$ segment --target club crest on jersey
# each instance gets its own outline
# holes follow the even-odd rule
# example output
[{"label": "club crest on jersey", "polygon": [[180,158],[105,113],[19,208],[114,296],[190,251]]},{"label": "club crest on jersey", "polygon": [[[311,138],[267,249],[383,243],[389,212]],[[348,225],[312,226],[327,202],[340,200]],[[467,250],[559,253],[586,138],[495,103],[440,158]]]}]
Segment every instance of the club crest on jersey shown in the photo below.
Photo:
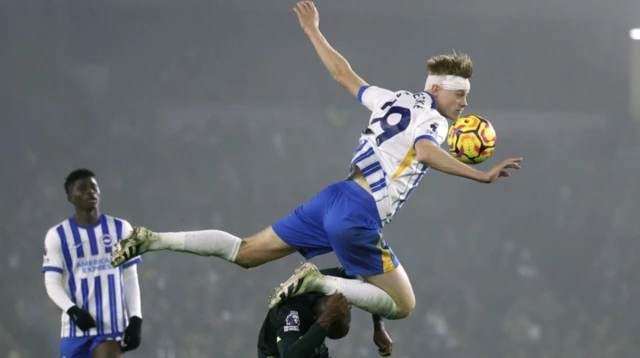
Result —
[{"label": "club crest on jersey", "polygon": [[285,320],[285,324],[284,329],[285,332],[294,331],[299,331],[300,329],[299,330],[300,321],[298,312],[294,310],[292,310],[287,316]]},{"label": "club crest on jersey", "polygon": [[99,240],[103,247],[108,248],[106,247],[111,247],[114,245],[114,241],[113,237],[108,234],[104,234]]},{"label": "club crest on jersey", "polygon": [[430,127],[433,132],[437,132],[438,126],[439,124],[436,122],[432,122],[434,123],[431,123]]}]

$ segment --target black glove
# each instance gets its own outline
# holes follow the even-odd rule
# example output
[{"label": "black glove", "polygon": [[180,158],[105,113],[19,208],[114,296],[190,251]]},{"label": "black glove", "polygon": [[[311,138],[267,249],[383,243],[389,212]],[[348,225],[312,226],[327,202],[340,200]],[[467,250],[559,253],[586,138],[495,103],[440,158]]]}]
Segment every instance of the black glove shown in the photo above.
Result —
[{"label": "black glove", "polygon": [[76,324],[78,328],[84,332],[96,327],[96,323],[94,319],[89,312],[83,310],[77,306],[73,306],[66,311],[72,321]]},{"label": "black glove", "polygon": [[123,343],[123,352],[134,350],[140,346],[141,340],[142,318],[134,316],[129,319],[129,324],[125,330],[124,334]]}]

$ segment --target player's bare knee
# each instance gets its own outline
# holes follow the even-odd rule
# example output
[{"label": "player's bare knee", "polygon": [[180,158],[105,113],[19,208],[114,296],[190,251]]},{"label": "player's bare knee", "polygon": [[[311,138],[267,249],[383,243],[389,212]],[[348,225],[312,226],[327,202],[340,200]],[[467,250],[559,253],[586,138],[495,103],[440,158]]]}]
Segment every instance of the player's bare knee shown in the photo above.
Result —
[{"label": "player's bare knee", "polygon": [[291,247],[279,238],[271,228],[267,228],[259,233],[246,238],[241,241],[237,256],[234,261],[237,265],[247,269],[257,267],[280,258],[297,251]]},{"label": "player's bare knee", "polygon": [[415,300],[408,302],[403,302],[402,304],[398,305],[397,306],[395,315],[394,319],[400,319],[408,317],[414,310],[415,308]]},{"label": "player's bare knee", "polygon": [[265,263],[263,259],[262,261],[255,250],[255,245],[252,245],[251,241],[244,239],[241,243],[239,250],[234,263],[239,266],[246,269],[254,268],[260,266]]},{"label": "player's bare knee", "polygon": [[394,319],[400,319],[408,317],[415,309],[416,303],[415,297],[411,291],[411,294],[407,296],[395,301],[396,303],[396,310]]},{"label": "player's bare knee", "polygon": [[237,265],[245,269],[248,269],[256,267],[261,265],[262,264],[258,262],[250,257],[250,255],[242,255],[239,253],[234,262]]},{"label": "player's bare knee", "polygon": [[242,268],[247,269],[252,268],[250,265],[249,261],[244,259],[242,256],[238,255],[235,261],[234,262],[236,265]]},{"label": "player's bare knee", "polygon": [[257,267],[262,265],[263,263],[253,259],[239,256],[236,259],[235,264],[245,269],[249,269]]}]

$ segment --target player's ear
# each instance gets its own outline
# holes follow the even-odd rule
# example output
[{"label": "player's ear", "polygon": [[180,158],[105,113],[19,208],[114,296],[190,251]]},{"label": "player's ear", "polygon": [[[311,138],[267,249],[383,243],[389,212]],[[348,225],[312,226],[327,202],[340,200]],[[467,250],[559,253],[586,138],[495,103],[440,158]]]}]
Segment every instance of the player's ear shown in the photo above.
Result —
[{"label": "player's ear", "polygon": [[440,88],[439,86],[434,84],[431,89],[431,94],[435,97],[439,96]]}]

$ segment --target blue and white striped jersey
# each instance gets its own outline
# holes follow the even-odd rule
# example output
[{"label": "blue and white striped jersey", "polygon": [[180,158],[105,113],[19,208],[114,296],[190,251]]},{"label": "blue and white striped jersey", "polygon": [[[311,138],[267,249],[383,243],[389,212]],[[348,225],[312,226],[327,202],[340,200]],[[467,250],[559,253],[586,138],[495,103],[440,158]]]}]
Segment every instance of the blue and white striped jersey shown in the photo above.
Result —
[{"label": "blue and white striped jersey", "polygon": [[127,221],[103,214],[98,223],[90,227],[80,226],[72,216],[48,230],[46,237],[42,272],[54,271],[62,274],[64,289],[75,304],[90,313],[95,319],[97,327],[85,332],[76,327],[64,311],[61,316],[61,337],[81,337],[124,332],[128,323],[122,278],[122,270],[142,261],[139,256],[121,267],[113,268],[110,263],[110,256],[114,245],[131,231],[132,227]]},{"label": "blue and white striped jersey", "polygon": [[418,140],[425,139],[433,141],[439,146],[445,140],[448,129],[448,122],[435,108],[435,101],[428,92],[412,93],[405,91],[394,92],[374,86],[363,86],[360,90],[358,96],[359,101],[372,111],[368,127],[362,133],[359,144],[351,162],[351,166],[357,166],[366,178],[373,192],[382,225],[388,224],[416,187],[427,170],[427,166],[417,161],[414,145]]}]

